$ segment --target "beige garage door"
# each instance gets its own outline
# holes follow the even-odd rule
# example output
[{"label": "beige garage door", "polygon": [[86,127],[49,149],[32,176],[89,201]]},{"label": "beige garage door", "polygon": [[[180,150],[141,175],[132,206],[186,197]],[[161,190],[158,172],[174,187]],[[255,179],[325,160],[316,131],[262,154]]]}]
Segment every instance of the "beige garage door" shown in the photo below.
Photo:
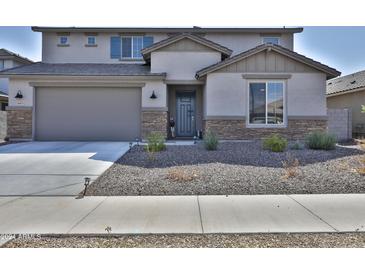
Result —
[{"label": "beige garage door", "polygon": [[84,87],[80,88],[58,87],[38,87],[36,91],[35,114],[35,140],[64,140],[87,141],[120,141],[133,140],[140,135],[141,88],[88,88]]}]

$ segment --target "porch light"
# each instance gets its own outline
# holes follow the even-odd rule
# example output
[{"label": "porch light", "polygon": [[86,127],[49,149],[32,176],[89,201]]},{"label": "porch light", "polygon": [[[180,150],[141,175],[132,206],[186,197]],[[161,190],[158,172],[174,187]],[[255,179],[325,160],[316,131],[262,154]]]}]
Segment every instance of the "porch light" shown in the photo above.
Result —
[{"label": "porch light", "polygon": [[133,145],[133,143],[131,142],[129,142],[129,149],[131,149]]},{"label": "porch light", "polygon": [[20,90],[19,89],[16,95],[15,98],[16,99],[18,100],[23,99],[23,96]]},{"label": "porch light", "polygon": [[154,90],[152,92],[152,96],[151,94],[150,99],[156,99],[157,97]]},{"label": "porch light", "polygon": [[135,141],[137,145],[138,147],[139,145],[139,141],[140,141],[138,137],[135,139]]}]

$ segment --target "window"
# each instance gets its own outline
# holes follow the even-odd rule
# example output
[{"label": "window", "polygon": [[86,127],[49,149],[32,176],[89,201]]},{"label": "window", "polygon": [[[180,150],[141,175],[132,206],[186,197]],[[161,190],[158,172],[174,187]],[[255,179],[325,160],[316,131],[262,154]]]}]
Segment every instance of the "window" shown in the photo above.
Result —
[{"label": "window", "polygon": [[0,70],[3,70],[5,68],[4,65],[4,60],[0,60]]},{"label": "window", "polygon": [[66,36],[60,36],[59,41],[60,45],[68,45],[68,37]]},{"label": "window", "polygon": [[278,45],[279,43],[279,37],[263,37],[263,43],[269,43]]},{"label": "window", "polygon": [[284,125],[284,83],[281,81],[273,81],[267,82],[261,81],[259,82],[253,82],[249,83],[249,124],[254,125]]},{"label": "window", "polygon": [[121,41],[122,53],[122,59],[142,59],[141,50],[144,46],[143,40],[144,40],[142,36],[132,36],[130,37],[122,37]]},{"label": "window", "polygon": [[96,45],[96,37],[94,36],[88,36],[87,39],[87,45]]}]

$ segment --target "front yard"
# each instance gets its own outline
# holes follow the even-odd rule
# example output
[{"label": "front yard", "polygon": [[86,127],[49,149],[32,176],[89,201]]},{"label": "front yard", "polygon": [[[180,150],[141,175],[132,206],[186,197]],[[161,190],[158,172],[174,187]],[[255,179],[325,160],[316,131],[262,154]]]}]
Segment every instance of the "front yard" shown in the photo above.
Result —
[{"label": "front yard", "polygon": [[307,149],[296,150],[288,148],[285,152],[279,153],[263,150],[261,141],[249,141],[245,142],[221,142],[217,151],[208,151],[200,144],[189,146],[168,146],[164,152],[148,153],[143,146],[135,146],[93,183],[89,187],[86,195],[220,195],[249,194],[285,194],[338,193],[365,193],[365,176],[358,173],[356,169],[360,167],[364,152],[357,148],[337,146],[335,150],[324,151]]}]

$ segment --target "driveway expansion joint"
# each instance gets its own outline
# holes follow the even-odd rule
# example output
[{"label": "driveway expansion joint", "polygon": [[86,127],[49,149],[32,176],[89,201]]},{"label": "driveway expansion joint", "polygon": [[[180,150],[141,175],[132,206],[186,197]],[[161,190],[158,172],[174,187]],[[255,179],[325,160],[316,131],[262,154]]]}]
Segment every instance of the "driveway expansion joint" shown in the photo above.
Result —
[{"label": "driveway expansion joint", "polygon": [[287,195],[287,197],[288,197],[298,204],[302,207],[312,215],[324,223],[328,226],[332,228],[335,232],[341,232],[333,226],[321,217],[315,213],[307,207],[305,206],[301,203],[292,197],[291,195]]},{"label": "driveway expansion joint", "polygon": [[66,234],[70,234],[71,231],[75,228],[84,220],[92,213],[103,203],[105,202],[105,200],[109,197],[106,197],[100,202],[91,210],[83,217],[72,226],[66,233]]},{"label": "driveway expansion joint", "polygon": [[202,217],[200,204],[199,199],[199,195],[195,196],[197,197],[197,202],[199,214],[201,229],[203,234],[205,233],[204,230],[203,222]]}]

